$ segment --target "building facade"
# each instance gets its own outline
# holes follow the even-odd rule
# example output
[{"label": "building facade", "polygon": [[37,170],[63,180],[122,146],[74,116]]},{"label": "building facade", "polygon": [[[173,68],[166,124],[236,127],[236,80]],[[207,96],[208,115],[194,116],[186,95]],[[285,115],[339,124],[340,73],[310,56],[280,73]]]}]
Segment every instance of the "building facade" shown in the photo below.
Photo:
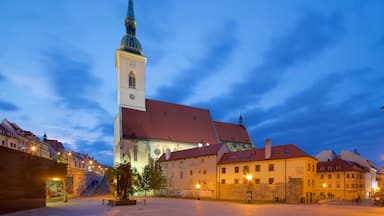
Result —
[{"label": "building facade", "polygon": [[197,147],[201,145],[223,143],[227,145],[230,150],[235,151],[253,148],[252,142],[245,127],[242,123],[242,117],[239,124],[235,124],[220,122],[216,122],[212,120],[209,110],[194,107],[147,99],[145,92],[145,83],[146,65],[147,59],[144,55],[140,42],[136,36],[136,23],[133,5],[133,1],[129,0],[127,16],[125,20],[126,33],[121,40],[120,47],[116,52],[116,63],[118,82],[118,112],[114,121],[114,167],[119,166],[121,164],[129,163],[138,170],[141,171],[145,165],[149,164],[156,160],[167,151],[178,151]]},{"label": "building facade", "polygon": [[365,177],[368,170],[357,163],[344,160],[336,156],[333,160],[319,162],[317,168],[317,179],[316,190],[320,197],[320,199],[329,199],[350,200],[354,200],[358,198],[365,198],[366,192],[366,181]]},{"label": "building facade", "polygon": [[216,182],[217,164],[222,155],[226,152],[229,152],[225,144],[216,144],[207,146],[199,147],[182,151],[168,152],[161,156],[158,161],[166,178],[167,181],[165,190],[160,191],[162,195],[170,196],[189,197],[199,197],[211,199],[218,199],[218,191]]},{"label": "building facade", "polygon": [[251,192],[252,200],[284,200],[289,203],[308,202],[314,202],[316,198],[315,194],[316,170],[317,160],[292,144],[277,146],[272,147],[269,139],[267,139],[265,148],[254,149],[236,152],[229,152],[224,154],[218,164],[219,199],[228,200],[247,200],[247,192]]}]

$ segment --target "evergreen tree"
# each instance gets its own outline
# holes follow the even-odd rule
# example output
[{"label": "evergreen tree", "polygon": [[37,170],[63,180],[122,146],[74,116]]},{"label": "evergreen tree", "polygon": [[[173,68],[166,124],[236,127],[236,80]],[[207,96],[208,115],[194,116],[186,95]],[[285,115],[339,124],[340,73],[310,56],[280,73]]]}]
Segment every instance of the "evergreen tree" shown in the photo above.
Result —
[{"label": "evergreen tree", "polygon": [[144,191],[146,197],[146,192],[152,190],[157,190],[161,189],[165,186],[166,180],[166,179],[162,174],[161,166],[157,163],[153,164],[155,165],[147,165],[145,166],[142,174],[138,176],[138,187],[140,191]]}]

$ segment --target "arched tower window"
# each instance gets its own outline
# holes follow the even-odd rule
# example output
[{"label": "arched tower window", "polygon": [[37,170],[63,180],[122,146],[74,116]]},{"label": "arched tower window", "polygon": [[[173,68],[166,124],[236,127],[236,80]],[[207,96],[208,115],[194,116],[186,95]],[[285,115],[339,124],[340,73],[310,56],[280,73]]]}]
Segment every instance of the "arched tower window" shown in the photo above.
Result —
[{"label": "arched tower window", "polygon": [[129,88],[131,88],[135,89],[136,87],[136,83],[135,74],[131,71],[129,74]]}]

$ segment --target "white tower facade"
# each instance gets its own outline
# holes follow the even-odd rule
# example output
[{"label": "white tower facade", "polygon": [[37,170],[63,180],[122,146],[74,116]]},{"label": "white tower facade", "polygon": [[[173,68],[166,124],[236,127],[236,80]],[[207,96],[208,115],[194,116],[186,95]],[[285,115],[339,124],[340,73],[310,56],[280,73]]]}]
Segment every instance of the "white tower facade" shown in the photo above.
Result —
[{"label": "white tower facade", "polygon": [[143,54],[140,42],[136,37],[136,24],[133,5],[133,0],[129,0],[127,16],[125,20],[126,33],[121,41],[120,48],[116,52],[116,67],[118,75],[118,112],[114,121],[114,166],[124,163],[126,154],[124,148],[124,144],[122,134],[122,108],[137,109],[135,110],[146,111],[145,100],[145,68],[147,59]]}]

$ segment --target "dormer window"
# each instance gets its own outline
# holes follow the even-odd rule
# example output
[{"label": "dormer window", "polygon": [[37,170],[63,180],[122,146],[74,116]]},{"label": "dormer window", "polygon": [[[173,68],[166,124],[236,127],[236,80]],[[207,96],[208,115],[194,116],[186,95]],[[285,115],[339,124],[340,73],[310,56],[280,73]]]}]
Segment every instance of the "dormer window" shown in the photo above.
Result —
[{"label": "dormer window", "polygon": [[135,74],[131,71],[129,74],[129,88],[131,88],[135,89],[136,87],[136,83]]}]

